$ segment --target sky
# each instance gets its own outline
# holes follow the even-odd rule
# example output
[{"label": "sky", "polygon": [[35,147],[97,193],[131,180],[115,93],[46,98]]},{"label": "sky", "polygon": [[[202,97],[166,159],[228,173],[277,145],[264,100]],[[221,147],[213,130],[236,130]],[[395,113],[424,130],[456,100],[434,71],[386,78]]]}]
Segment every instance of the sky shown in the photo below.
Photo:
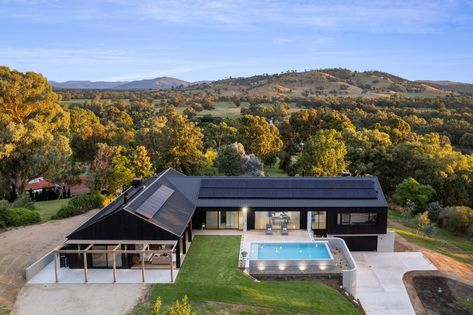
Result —
[{"label": "sky", "polygon": [[20,0],[16,1],[0,0],[0,64],[17,70],[39,72],[54,81],[79,80],[125,81],[170,76],[189,81],[210,80],[285,71],[342,67],[360,71],[369,70],[380,70],[411,79],[449,80],[473,83],[473,0],[414,1],[356,0],[347,1],[333,0],[273,0],[185,1],[137,0],[133,1],[115,0],[62,0]]}]

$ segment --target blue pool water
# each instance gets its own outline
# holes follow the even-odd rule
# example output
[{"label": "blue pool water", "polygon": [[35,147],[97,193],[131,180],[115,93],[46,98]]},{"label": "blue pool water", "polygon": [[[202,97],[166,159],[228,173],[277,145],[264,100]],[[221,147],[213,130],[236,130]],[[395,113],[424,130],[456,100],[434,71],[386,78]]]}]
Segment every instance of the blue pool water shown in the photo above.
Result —
[{"label": "blue pool water", "polygon": [[310,243],[260,243],[252,244],[253,246],[252,251],[258,260],[285,260],[308,259],[317,259],[326,260],[333,259],[325,242],[312,242]]}]

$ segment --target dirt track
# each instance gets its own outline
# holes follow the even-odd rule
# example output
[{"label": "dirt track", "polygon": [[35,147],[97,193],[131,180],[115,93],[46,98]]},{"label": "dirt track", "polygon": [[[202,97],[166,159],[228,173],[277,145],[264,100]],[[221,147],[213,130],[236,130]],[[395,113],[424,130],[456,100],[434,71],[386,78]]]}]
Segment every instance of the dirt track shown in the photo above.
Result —
[{"label": "dirt track", "polygon": [[458,276],[469,281],[473,281],[473,268],[466,264],[459,262],[454,259],[431,250],[420,247],[414,244],[410,243],[406,240],[398,235],[396,235],[395,242],[395,251],[421,251],[436,267],[440,271],[450,274]]},{"label": "dirt track", "polygon": [[24,274],[25,268],[44,255],[61,243],[70,232],[97,212],[97,210],[92,210],[85,214],[67,219],[56,221],[50,221],[45,223],[24,227],[16,228],[0,233],[0,311],[2,307],[4,308],[11,309],[20,290],[25,283]]}]

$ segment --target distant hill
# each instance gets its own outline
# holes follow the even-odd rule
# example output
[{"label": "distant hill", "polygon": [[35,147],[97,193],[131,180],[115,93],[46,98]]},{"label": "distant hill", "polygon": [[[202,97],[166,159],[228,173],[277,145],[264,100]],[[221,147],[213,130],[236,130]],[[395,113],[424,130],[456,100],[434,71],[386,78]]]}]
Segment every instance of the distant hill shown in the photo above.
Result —
[{"label": "distant hill", "polygon": [[124,82],[116,81],[118,82],[96,81],[69,81],[63,82],[49,81],[49,82],[53,88],[58,89],[112,89],[116,87],[124,84],[128,82]]},{"label": "distant hill", "polygon": [[161,77],[157,78],[148,80],[142,80],[129,82],[115,87],[114,89],[125,90],[151,90],[168,89],[181,86],[184,87],[188,86],[190,84],[189,82],[169,77]]},{"label": "distant hill", "polygon": [[153,79],[133,81],[129,82],[118,81],[114,82],[106,81],[69,81],[63,82],[49,81],[52,87],[56,89],[104,89],[127,90],[153,90],[168,89],[176,87],[187,87],[190,83],[185,81],[169,77],[161,77]]},{"label": "distant hill", "polygon": [[387,96],[398,93],[407,95],[430,96],[445,95],[451,92],[439,86],[435,86],[427,83],[408,80],[391,74],[378,71],[369,71],[361,72],[338,68],[334,69],[313,70],[301,72],[290,71],[271,75],[266,74],[249,77],[231,78],[200,84],[194,84],[183,89],[191,91],[206,91],[226,96],[239,95],[248,96],[253,95],[258,96],[290,96],[295,97],[320,96],[348,96],[352,97],[363,96],[372,97]]},{"label": "distant hill", "polygon": [[416,81],[428,84],[432,86],[447,90],[460,92],[465,93],[473,93],[473,84],[469,83],[465,83],[449,81],[439,81],[426,80]]}]

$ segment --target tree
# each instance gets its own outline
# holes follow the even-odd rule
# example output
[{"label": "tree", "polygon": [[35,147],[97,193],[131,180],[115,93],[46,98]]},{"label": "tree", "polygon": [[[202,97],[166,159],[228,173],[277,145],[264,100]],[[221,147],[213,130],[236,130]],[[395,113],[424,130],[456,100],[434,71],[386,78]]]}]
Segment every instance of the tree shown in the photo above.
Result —
[{"label": "tree", "polygon": [[263,164],[260,159],[253,154],[251,154],[246,156],[244,164],[242,166],[242,173],[246,175],[255,176],[264,176],[264,170],[263,172],[264,167]]},{"label": "tree", "polygon": [[460,235],[465,234],[468,232],[473,232],[473,209],[465,206],[454,206],[446,208],[441,214],[440,217],[443,227],[449,231],[455,234]]},{"label": "tree", "polygon": [[69,124],[69,115],[59,104],[59,96],[53,92],[46,78],[39,74],[32,72],[23,73],[0,66],[0,175],[9,181],[13,198],[22,193],[25,182],[30,178],[37,176],[53,177],[67,170],[70,164],[69,158],[72,153],[67,135]]},{"label": "tree", "polygon": [[112,169],[112,161],[114,156],[117,151],[117,148],[108,145],[104,143],[98,143],[98,149],[91,166],[91,171],[93,174],[92,189],[94,190],[103,191],[108,189],[108,175]]},{"label": "tree", "polygon": [[263,117],[248,115],[241,118],[241,126],[239,130],[239,138],[246,149],[250,152],[263,159],[277,153],[282,149],[283,143],[279,136],[279,131],[274,125],[270,125]]},{"label": "tree", "polygon": [[263,168],[263,164],[260,159],[253,154],[246,155],[244,148],[242,144],[238,143],[233,143],[233,144],[225,146],[221,148],[215,161],[215,163],[220,173],[222,173],[228,176],[236,176],[245,174],[252,176],[264,176]]},{"label": "tree", "polygon": [[459,144],[465,147],[469,148],[473,148],[473,133],[464,133],[461,137],[459,141]]},{"label": "tree", "polygon": [[368,174],[375,175],[377,172],[379,164],[386,158],[388,149],[392,144],[389,135],[376,129],[373,130],[369,129],[363,129],[353,134],[350,133],[346,134],[347,142],[347,154],[346,158],[350,161],[350,173],[358,175],[364,175]]},{"label": "tree", "polygon": [[344,159],[347,152],[345,144],[342,138],[341,132],[331,129],[329,130],[320,130],[315,135],[310,137],[305,144],[299,162],[303,171],[306,171],[309,175],[324,176],[334,176],[338,175],[347,168],[348,162]]},{"label": "tree", "polygon": [[225,122],[221,122],[218,124],[211,123],[204,127],[204,133],[205,143],[206,147],[210,147],[215,148],[218,150],[224,145],[230,144],[236,141],[237,132],[238,132],[237,128],[229,125]]},{"label": "tree", "polygon": [[144,179],[149,178],[154,175],[153,166],[151,160],[145,147],[143,146],[138,146],[135,151],[133,158],[132,166],[135,174],[137,177],[142,178]]},{"label": "tree", "polygon": [[405,121],[402,119],[398,117],[394,117],[388,121],[388,125],[383,128],[388,134],[390,134],[392,142],[397,144],[405,140],[407,137],[411,132],[411,128],[409,124]]},{"label": "tree", "polygon": [[416,212],[420,212],[426,209],[426,205],[428,201],[432,198],[436,191],[429,185],[425,185],[421,184],[411,177],[407,178],[403,182],[396,186],[396,190],[397,198],[403,205],[409,200],[416,204]]},{"label": "tree", "polygon": [[202,149],[203,141],[202,143],[203,136],[200,128],[188,120],[186,116],[178,114],[174,108],[170,107],[159,116],[149,121],[147,126],[141,130],[138,136],[138,142],[149,150],[157,170],[162,170],[170,167],[180,171],[186,174],[199,174],[205,164]]},{"label": "tree", "polygon": [[216,159],[215,164],[220,173],[222,173],[228,176],[236,176],[240,175],[241,171],[241,167],[245,160],[245,151],[242,144],[238,143],[233,143],[233,144],[222,147],[219,151]]},{"label": "tree", "polygon": [[108,192],[117,192],[118,194],[122,192],[124,187],[129,186],[132,180],[135,176],[133,170],[130,166],[130,161],[127,156],[122,153],[123,149],[122,148],[118,148],[116,153],[112,159],[111,168],[107,175],[108,183]]}]

